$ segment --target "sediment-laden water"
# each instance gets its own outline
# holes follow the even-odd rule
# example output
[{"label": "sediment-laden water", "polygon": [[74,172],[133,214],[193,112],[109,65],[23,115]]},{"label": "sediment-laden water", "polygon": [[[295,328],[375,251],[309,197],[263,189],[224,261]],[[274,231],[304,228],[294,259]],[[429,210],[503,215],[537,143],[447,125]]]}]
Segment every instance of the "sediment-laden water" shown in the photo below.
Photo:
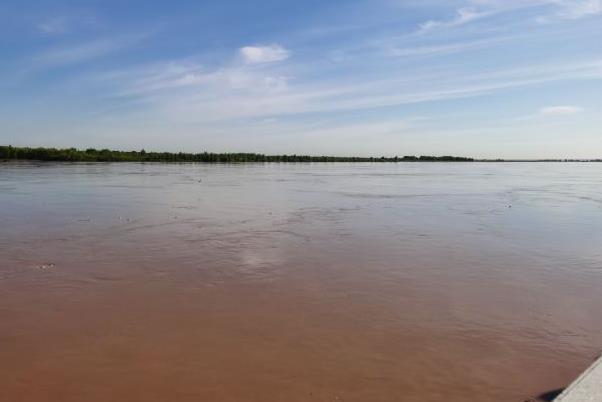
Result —
[{"label": "sediment-laden water", "polygon": [[14,402],[177,401],[360,401],[520,401],[567,384],[602,351],[602,163],[549,163],[247,164],[243,165],[0,163],[0,400]]}]

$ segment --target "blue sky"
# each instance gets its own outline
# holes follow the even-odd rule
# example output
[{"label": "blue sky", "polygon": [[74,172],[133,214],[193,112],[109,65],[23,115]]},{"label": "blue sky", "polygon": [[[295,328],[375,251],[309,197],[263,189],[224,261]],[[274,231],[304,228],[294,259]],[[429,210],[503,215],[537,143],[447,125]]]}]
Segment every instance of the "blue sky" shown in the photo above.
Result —
[{"label": "blue sky", "polygon": [[450,154],[492,158],[602,157],[602,0],[420,0],[188,1],[27,1],[5,0],[0,5],[0,143],[35,146],[64,146],[181,151],[234,151],[352,155]]}]

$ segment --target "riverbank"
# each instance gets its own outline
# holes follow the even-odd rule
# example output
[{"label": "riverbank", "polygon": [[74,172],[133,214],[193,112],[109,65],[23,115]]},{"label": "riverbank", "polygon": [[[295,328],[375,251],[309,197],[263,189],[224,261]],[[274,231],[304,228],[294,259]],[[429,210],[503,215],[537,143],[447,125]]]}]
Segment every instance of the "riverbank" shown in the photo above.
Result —
[{"label": "riverbank", "polygon": [[136,151],[124,151],[104,149],[100,150],[92,148],[81,150],[74,148],[59,149],[57,148],[0,146],[0,160],[24,160],[98,162],[194,162],[217,163],[264,162],[403,162],[426,161],[461,162],[472,162],[473,158],[450,156],[404,156],[384,157],[334,156],[288,155],[268,155],[256,153],[212,153],[208,152],[196,153],[148,152],[144,150]]}]

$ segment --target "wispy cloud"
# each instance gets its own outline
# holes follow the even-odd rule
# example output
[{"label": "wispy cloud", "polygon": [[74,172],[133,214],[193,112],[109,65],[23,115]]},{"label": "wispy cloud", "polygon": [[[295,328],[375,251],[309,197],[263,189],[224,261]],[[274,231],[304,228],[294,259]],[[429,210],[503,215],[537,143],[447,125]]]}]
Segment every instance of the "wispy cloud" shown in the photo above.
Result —
[{"label": "wispy cloud", "polygon": [[[565,81],[585,79],[602,79],[602,61],[597,60],[578,63],[532,65],[514,69],[504,69],[478,73],[468,76],[461,71],[450,71],[443,73],[439,70],[403,77],[389,75],[355,84],[342,79],[331,79],[321,84],[307,80],[303,76],[291,78],[281,74],[276,66],[265,69],[250,69],[234,66],[224,66],[211,71],[199,64],[188,62],[176,62],[139,67],[106,75],[98,85],[101,90],[111,89],[113,96],[129,101],[133,100],[155,110],[154,115],[161,115],[170,120],[204,122],[230,121],[240,119],[261,119],[318,113],[327,113],[376,109],[396,106],[474,97],[493,94],[503,91],[557,81]],[[556,106],[555,109],[546,109],[546,113],[568,113],[568,106]]]},{"label": "wispy cloud", "polygon": [[84,62],[102,57],[134,45],[144,38],[144,35],[132,35],[122,37],[104,38],[76,44],[56,47],[43,51],[33,57],[33,69],[37,70],[50,67],[55,67]]},{"label": "wispy cloud", "polygon": [[450,54],[485,48],[497,43],[510,39],[510,37],[495,37],[491,38],[462,42],[448,43],[426,46],[400,47],[389,46],[385,48],[388,55],[399,57],[430,56],[434,56]]},{"label": "wispy cloud", "polygon": [[[565,20],[575,20],[592,16],[602,14],[602,0],[526,0],[522,1],[516,0],[511,0],[504,2],[497,0],[472,0],[477,2],[481,1],[485,4],[490,3],[495,9],[502,10],[505,8],[510,10],[524,8],[541,7],[544,14],[538,17],[536,21],[543,22],[551,22]],[[544,13],[547,7],[548,12]]]},{"label": "wispy cloud", "polygon": [[548,120],[553,121],[556,125],[558,122],[558,118],[574,116],[583,112],[583,108],[575,105],[554,105],[552,106],[548,106],[542,107],[534,113],[516,117],[508,120],[510,123],[515,122],[523,123],[528,122],[537,122],[539,123]]},{"label": "wispy cloud", "polygon": [[575,20],[594,16],[602,14],[602,0],[552,0],[551,3],[557,6],[556,7],[555,11],[548,15],[538,17],[537,21],[541,23],[548,23],[566,20]]},{"label": "wispy cloud", "polygon": [[265,46],[250,46],[242,47],[239,51],[244,62],[248,64],[267,63],[286,60],[290,57],[290,52],[280,45],[276,44]]},{"label": "wispy cloud", "polygon": [[573,105],[560,105],[556,106],[550,106],[544,107],[540,109],[539,114],[545,116],[559,116],[574,115],[579,113],[583,110],[581,107]]},{"label": "wispy cloud", "polygon": [[488,16],[492,14],[492,11],[480,11],[474,8],[461,8],[456,11],[456,15],[451,20],[429,20],[419,25],[418,33],[425,33],[440,28],[458,27]]},{"label": "wispy cloud", "polygon": [[36,28],[40,33],[45,34],[51,35],[62,34],[66,33],[68,31],[67,24],[67,17],[52,17],[45,20],[39,23]]},{"label": "wispy cloud", "polygon": [[37,32],[43,35],[50,36],[55,36],[78,33],[84,31],[94,30],[103,26],[98,15],[89,10],[70,10],[61,14],[49,15],[39,20],[35,25]]},{"label": "wispy cloud", "polygon": [[457,9],[456,14],[453,18],[446,20],[429,20],[419,25],[418,33],[425,33],[439,29],[460,27],[481,19],[507,13],[515,12],[519,10],[534,8],[541,9],[541,14],[534,19],[540,23],[548,23],[557,22],[565,20],[576,20],[602,14],[602,0],[466,0],[465,6]]},{"label": "wispy cloud", "polygon": [[218,101],[219,97],[229,93],[268,94],[282,91],[286,89],[288,82],[288,78],[274,71],[249,69],[244,66],[232,65],[224,65],[214,69],[208,69],[203,64],[193,60],[177,60],[169,62],[149,64],[131,67],[121,70],[100,74],[96,78],[100,85],[118,89],[114,94],[119,97],[146,97],[155,99],[175,95],[175,97],[188,93]]}]

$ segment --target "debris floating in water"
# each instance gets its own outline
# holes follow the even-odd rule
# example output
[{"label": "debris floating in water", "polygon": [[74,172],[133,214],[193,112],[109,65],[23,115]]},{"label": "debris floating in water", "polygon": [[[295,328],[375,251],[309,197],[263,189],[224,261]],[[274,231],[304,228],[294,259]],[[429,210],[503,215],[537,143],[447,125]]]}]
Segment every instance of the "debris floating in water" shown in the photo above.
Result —
[{"label": "debris floating in water", "polygon": [[53,263],[45,263],[47,264],[43,264],[37,267],[40,268],[38,269],[45,271],[49,270],[55,267],[55,264]]}]

